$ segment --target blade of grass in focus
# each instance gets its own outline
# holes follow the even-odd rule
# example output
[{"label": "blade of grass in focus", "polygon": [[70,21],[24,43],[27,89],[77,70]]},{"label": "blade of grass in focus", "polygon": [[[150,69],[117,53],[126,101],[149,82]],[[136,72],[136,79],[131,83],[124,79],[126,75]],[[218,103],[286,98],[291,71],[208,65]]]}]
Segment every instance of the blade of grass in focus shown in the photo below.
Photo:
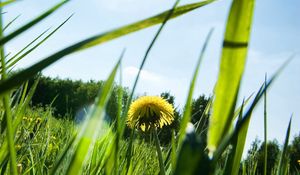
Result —
[{"label": "blade of grass in focus", "polygon": [[253,111],[256,106],[262,97],[264,93],[279,75],[288,64],[294,57],[294,55],[293,55],[286,61],[285,61],[281,67],[280,67],[266,84],[263,84],[257,93],[254,99],[249,108],[243,116],[243,117],[240,121],[235,127],[233,132],[232,133],[228,133],[221,141],[220,145],[214,153],[213,157],[213,161],[212,159],[214,165],[216,164],[220,157],[227,147],[232,141],[232,139],[238,135],[241,129],[246,125],[247,125],[251,117]]},{"label": "blade of grass in focus", "polygon": [[[12,88],[21,84],[28,79],[45,68],[57,61],[63,57],[77,51],[89,48],[96,45],[100,44],[125,35],[157,24],[161,23],[165,20],[167,15],[169,14],[170,10],[147,19],[116,29],[109,32],[103,33],[89,38],[80,42],[74,44],[55,53],[24,70],[18,73],[6,80],[0,83],[0,94],[1,94]],[[174,18],[181,15],[189,12],[198,8],[214,2],[214,0],[208,0],[200,2],[181,6],[175,9],[173,15],[170,16],[170,18]],[[3,42],[4,38],[1,40]]]},{"label": "blade of grass in focus", "polygon": [[240,84],[244,70],[246,60],[247,50],[250,34],[253,13],[254,7],[254,0],[234,0],[232,4],[229,16],[227,22],[226,30],[224,39],[221,59],[220,70],[215,91],[215,100],[213,104],[212,110],[213,112],[210,118],[208,133],[208,148],[211,155],[217,148],[221,140],[226,134],[229,129],[232,122],[234,112]]}]

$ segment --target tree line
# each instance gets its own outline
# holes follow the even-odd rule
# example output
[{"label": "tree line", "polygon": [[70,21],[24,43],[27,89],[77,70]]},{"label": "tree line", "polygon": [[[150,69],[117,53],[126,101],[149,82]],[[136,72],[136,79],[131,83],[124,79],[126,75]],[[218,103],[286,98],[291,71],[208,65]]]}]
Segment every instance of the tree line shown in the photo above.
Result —
[{"label": "tree line", "polygon": [[[83,119],[77,117],[83,109],[87,109],[94,101],[99,91],[104,86],[104,81],[95,81],[91,80],[86,82],[79,80],[63,79],[40,76],[36,90],[31,103],[32,106],[40,106],[44,107],[49,106],[54,109],[54,116],[58,118],[67,118],[79,121]],[[206,130],[208,123],[209,114],[204,112],[210,100],[210,98],[204,95],[200,95],[199,97],[193,100],[192,105],[191,122],[197,127],[196,130],[203,141],[206,141]],[[172,136],[172,132],[177,133],[179,129],[180,117],[183,111],[178,107],[176,107],[175,101],[175,97],[168,92],[164,92],[159,95],[175,107],[175,121],[169,126],[162,128],[159,132],[159,139],[162,145],[166,145],[170,143]],[[243,162],[245,166],[255,168],[258,174],[263,174],[264,150],[264,144],[257,140],[255,140],[252,144],[246,158]],[[128,88],[121,87],[115,84],[106,108],[106,119],[109,121],[113,121],[117,115],[118,103],[117,105],[118,95],[118,91],[122,90],[123,95],[122,104],[123,108],[127,101],[130,92]],[[292,142],[289,146],[290,168],[291,173],[298,173],[300,170],[299,160],[300,160],[300,135],[295,136]],[[280,147],[277,141],[274,140],[267,143],[268,151],[268,163],[267,168],[269,173],[271,173],[278,162],[278,158],[280,155]],[[141,133],[137,136],[147,141],[150,139],[149,135]],[[28,82],[30,87],[36,79],[35,77]],[[126,127],[125,136],[130,134],[130,129]]]}]

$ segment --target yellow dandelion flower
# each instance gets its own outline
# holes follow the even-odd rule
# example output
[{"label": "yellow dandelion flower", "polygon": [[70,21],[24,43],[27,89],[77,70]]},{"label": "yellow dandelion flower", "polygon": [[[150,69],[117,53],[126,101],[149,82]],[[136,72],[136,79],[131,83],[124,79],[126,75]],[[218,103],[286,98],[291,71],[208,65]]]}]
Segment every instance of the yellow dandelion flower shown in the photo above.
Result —
[{"label": "yellow dandelion flower", "polygon": [[37,118],[36,119],[36,124],[37,124],[41,123],[42,119],[39,117]]},{"label": "yellow dandelion flower", "polygon": [[164,99],[158,96],[143,96],[145,97],[141,97],[135,101],[131,104],[128,112],[127,125],[131,128],[135,128],[140,129],[143,131],[148,131],[155,128],[161,128],[165,125],[169,125],[173,122],[174,118],[174,109],[172,105],[170,104]]},{"label": "yellow dandelion flower", "polygon": [[297,161],[300,166],[300,160]]}]

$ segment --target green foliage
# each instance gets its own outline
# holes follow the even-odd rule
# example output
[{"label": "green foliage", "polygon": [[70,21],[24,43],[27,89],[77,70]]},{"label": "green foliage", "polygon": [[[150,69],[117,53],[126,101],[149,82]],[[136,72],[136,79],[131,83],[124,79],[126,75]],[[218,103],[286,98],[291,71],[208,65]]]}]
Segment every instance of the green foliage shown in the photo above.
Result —
[{"label": "green foliage", "polygon": [[[267,156],[267,163],[268,161],[267,168],[267,174],[271,174],[274,170],[275,166],[278,162],[279,155],[280,151],[278,142],[275,140],[273,141],[269,141],[267,145],[267,151],[268,149]],[[257,172],[261,173],[262,174],[264,170],[264,144],[263,142],[258,151],[258,153]]]},{"label": "green foliage", "polygon": [[299,174],[300,170],[300,161],[299,163],[300,157],[300,133],[294,137],[292,143],[291,141],[291,145],[289,147],[289,154],[290,166],[290,170],[291,174]]},{"label": "green foliage", "polygon": [[[263,174],[264,172],[264,159],[265,149],[264,142],[260,144],[260,140],[255,140],[252,144],[252,145],[249,151],[246,159],[245,162],[247,169],[247,174]],[[280,147],[276,139],[272,141],[268,141],[267,146],[267,151],[268,149],[267,156],[267,163],[268,161],[267,168],[267,174],[275,174],[278,163],[279,163]]]},{"label": "green foliage", "polygon": [[215,100],[212,106],[212,115],[210,118],[210,124],[208,132],[208,148],[211,155],[220,145],[223,137],[226,136],[232,124],[233,116],[236,105],[240,84],[244,70],[245,64],[246,61],[252,21],[252,17],[254,12],[254,0],[233,0],[228,18],[227,23],[223,44],[219,75],[215,90]]},{"label": "green foliage", "polygon": [[209,99],[204,95],[200,95],[199,97],[193,100],[192,105],[192,116],[191,121],[194,125],[195,124],[200,120],[201,120],[201,116],[202,117],[207,105],[208,105]]},{"label": "green foliage", "polygon": [[[240,83],[243,75],[245,65],[254,8],[254,0],[233,0],[227,23],[223,45],[219,75],[213,97],[208,99],[202,96],[194,100],[192,99],[201,62],[213,30],[208,34],[202,49],[191,80],[185,106],[182,115],[177,107],[175,113],[175,121],[171,126],[163,128],[153,135],[141,135],[133,130],[127,133],[130,137],[122,137],[126,123],[127,110],[132,101],[139,76],[146,62],[148,55],[167,21],[215,1],[208,0],[177,7],[178,1],[174,4],[173,8],[157,15],[113,30],[90,37],[52,54],[32,66],[8,76],[7,71],[23,58],[39,46],[69,20],[71,16],[64,21],[52,32],[46,36],[40,42],[35,43],[38,39],[46,34],[47,30],[38,36],[12,57],[7,59],[4,55],[4,47],[7,42],[31,28],[51,14],[68,1],[64,0],[8,35],[3,36],[3,30],[0,25],[0,38],[1,70],[0,93],[2,99],[0,103],[0,174],[135,174],[205,174],[262,174],[265,160],[264,145],[256,141],[252,145],[246,160],[240,163],[252,112],[271,84],[288,62],[283,65],[259,90],[247,110],[243,111],[249,99],[240,107],[236,109]],[[124,51],[106,81],[96,82],[91,81],[84,83],[80,81],[64,80],[41,77],[34,81],[26,82],[44,69],[65,56],[160,23],[162,24],[151,42],[141,62],[140,69],[130,93],[124,87],[115,85],[115,78],[119,70],[122,77],[121,62]],[[287,147],[289,137],[290,123],[280,160],[280,147],[276,141],[267,142],[267,173],[271,174],[284,172],[299,173],[299,136],[295,137],[291,146]],[[74,118],[77,111],[87,106],[91,105],[83,122],[76,126],[70,118]],[[167,92],[160,95],[175,106],[175,97]],[[105,116],[109,116],[112,120],[111,125],[104,122]],[[53,118],[53,113],[62,116],[70,116],[62,119]],[[287,167],[289,163],[286,158],[289,154],[291,160],[290,171]],[[13,2],[13,1],[0,2],[0,7]],[[27,106],[31,100],[34,107]],[[37,107],[39,103],[44,107]],[[212,107],[212,115],[209,114]]]},{"label": "green foliage", "polygon": [[[32,105],[37,106],[41,105],[45,107],[51,104],[53,99],[55,99],[51,107],[54,108],[54,115],[61,118],[66,116],[72,118],[76,117],[76,115],[81,110],[85,109],[87,110],[93,102],[97,95],[99,89],[103,88],[103,81],[96,82],[92,80],[87,82],[83,82],[79,80],[75,81],[68,79],[63,79],[46,77],[42,76],[39,81],[35,94],[32,99]],[[119,88],[123,91],[123,106],[128,98],[128,89],[120,87],[115,85],[112,91],[106,110],[109,117],[113,122],[117,115],[117,95]],[[33,82],[35,80],[30,80],[29,87]]]}]

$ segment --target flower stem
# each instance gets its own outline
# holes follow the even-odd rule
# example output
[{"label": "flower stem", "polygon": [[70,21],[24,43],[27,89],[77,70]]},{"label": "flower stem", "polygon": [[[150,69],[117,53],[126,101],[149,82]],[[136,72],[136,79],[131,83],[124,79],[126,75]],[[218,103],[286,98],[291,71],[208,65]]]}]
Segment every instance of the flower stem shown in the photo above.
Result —
[{"label": "flower stem", "polygon": [[164,163],[163,162],[162,152],[160,148],[160,145],[158,137],[156,128],[153,130],[155,143],[157,151],[158,157],[159,162],[160,172],[161,175],[165,175]]}]

